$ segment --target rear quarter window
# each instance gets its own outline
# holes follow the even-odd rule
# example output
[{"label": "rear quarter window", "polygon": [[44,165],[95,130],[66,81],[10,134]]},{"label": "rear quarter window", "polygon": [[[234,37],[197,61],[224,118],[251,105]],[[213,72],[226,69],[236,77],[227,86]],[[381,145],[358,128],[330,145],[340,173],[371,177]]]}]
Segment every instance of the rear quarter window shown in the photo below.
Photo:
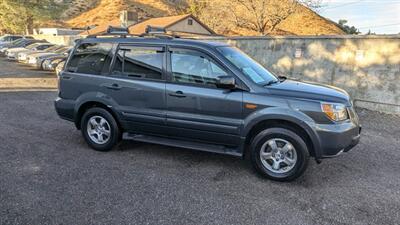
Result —
[{"label": "rear quarter window", "polygon": [[149,47],[127,46],[121,46],[117,53],[115,65],[113,71],[113,75],[125,76],[133,78],[146,79],[159,80],[163,79],[162,71],[163,67],[164,52],[162,47]]},{"label": "rear quarter window", "polygon": [[103,74],[108,73],[109,68],[112,58],[112,53],[113,43],[84,43],[79,46],[74,52],[66,68],[68,72],[88,74],[99,75]]}]

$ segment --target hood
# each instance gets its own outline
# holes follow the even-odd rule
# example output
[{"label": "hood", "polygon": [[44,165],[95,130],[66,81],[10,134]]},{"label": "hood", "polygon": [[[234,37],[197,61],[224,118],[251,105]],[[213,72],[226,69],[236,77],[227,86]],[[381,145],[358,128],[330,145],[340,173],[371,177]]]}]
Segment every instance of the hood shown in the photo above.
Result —
[{"label": "hood", "polygon": [[37,54],[34,56],[41,58],[45,58],[58,55],[57,53],[52,53],[46,52],[48,53],[43,53]]},{"label": "hood", "polygon": [[18,48],[11,48],[7,51],[10,52],[15,52],[24,50],[28,50],[27,49],[20,47],[16,47]]},{"label": "hood", "polygon": [[268,90],[273,94],[291,97],[310,99],[322,101],[327,102],[336,102],[346,104],[348,104],[350,100],[350,97],[347,92],[339,88],[327,85],[325,85],[309,82],[303,82],[291,80],[288,79],[282,82],[268,87]]},{"label": "hood", "polygon": [[37,51],[33,52],[29,55],[33,57],[38,57],[48,55],[53,54],[55,53],[51,53],[42,51]]},{"label": "hood", "polygon": [[58,54],[60,55],[54,55],[46,57],[46,60],[53,60],[64,59],[68,57],[62,54],[63,55]]}]

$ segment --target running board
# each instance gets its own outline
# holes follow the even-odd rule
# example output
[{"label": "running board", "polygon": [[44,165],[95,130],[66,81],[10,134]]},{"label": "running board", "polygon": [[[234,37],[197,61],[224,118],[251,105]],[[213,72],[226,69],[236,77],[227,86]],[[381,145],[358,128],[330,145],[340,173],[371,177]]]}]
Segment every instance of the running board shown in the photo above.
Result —
[{"label": "running board", "polygon": [[224,154],[230,155],[238,157],[242,157],[242,155],[237,148],[230,148],[225,146],[213,144],[204,143],[188,141],[168,138],[155,136],[143,135],[128,133],[123,133],[123,140],[131,140],[141,142],[164,145],[169,146],[183,148],[196,150],[215,153]]}]

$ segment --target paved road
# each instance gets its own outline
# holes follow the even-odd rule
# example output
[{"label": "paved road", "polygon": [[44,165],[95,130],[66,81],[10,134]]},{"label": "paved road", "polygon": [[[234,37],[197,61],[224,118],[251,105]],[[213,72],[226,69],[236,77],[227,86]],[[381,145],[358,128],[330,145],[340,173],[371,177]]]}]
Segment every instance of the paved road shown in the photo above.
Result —
[{"label": "paved road", "polygon": [[160,224],[313,224],[317,225],[352,224],[400,224],[400,118],[367,111],[358,111],[365,128],[361,143],[352,151],[338,158],[325,161],[319,166],[313,160],[304,176],[292,183],[279,183],[263,179],[256,175],[247,162],[232,157],[155,145],[124,142],[113,152],[101,153],[90,150],[72,124],[58,119],[53,109],[54,92],[45,92],[21,93],[0,93],[0,224]]},{"label": "paved road", "polygon": [[51,77],[55,77],[57,76],[53,72],[37,70],[25,64],[14,62],[16,61],[10,61],[3,57],[0,57],[0,78],[11,78],[9,77],[18,78],[37,78],[41,77],[46,78]]}]

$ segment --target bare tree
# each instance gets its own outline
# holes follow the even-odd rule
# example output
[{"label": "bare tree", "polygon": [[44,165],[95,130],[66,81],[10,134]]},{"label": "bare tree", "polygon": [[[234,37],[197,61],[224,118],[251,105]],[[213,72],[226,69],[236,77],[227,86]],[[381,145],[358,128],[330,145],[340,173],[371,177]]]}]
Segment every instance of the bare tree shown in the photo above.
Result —
[{"label": "bare tree", "polygon": [[257,32],[263,35],[268,34],[275,30],[277,26],[287,19],[288,17],[297,12],[302,5],[310,6],[314,8],[317,7],[320,0],[305,0],[301,1],[297,0],[232,0],[231,2],[233,3],[229,8],[233,16],[235,24],[239,27],[249,29]]},{"label": "bare tree", "polygon": [[222,25],[224,19],[226,21],[227,11],[222,8],[226,3],[221,1],[205,0],[169,0],[174,3],[174,10],[176,14],[190,13],[196,17],[212,29],[218,33],[227,33],[228,27]]}]

